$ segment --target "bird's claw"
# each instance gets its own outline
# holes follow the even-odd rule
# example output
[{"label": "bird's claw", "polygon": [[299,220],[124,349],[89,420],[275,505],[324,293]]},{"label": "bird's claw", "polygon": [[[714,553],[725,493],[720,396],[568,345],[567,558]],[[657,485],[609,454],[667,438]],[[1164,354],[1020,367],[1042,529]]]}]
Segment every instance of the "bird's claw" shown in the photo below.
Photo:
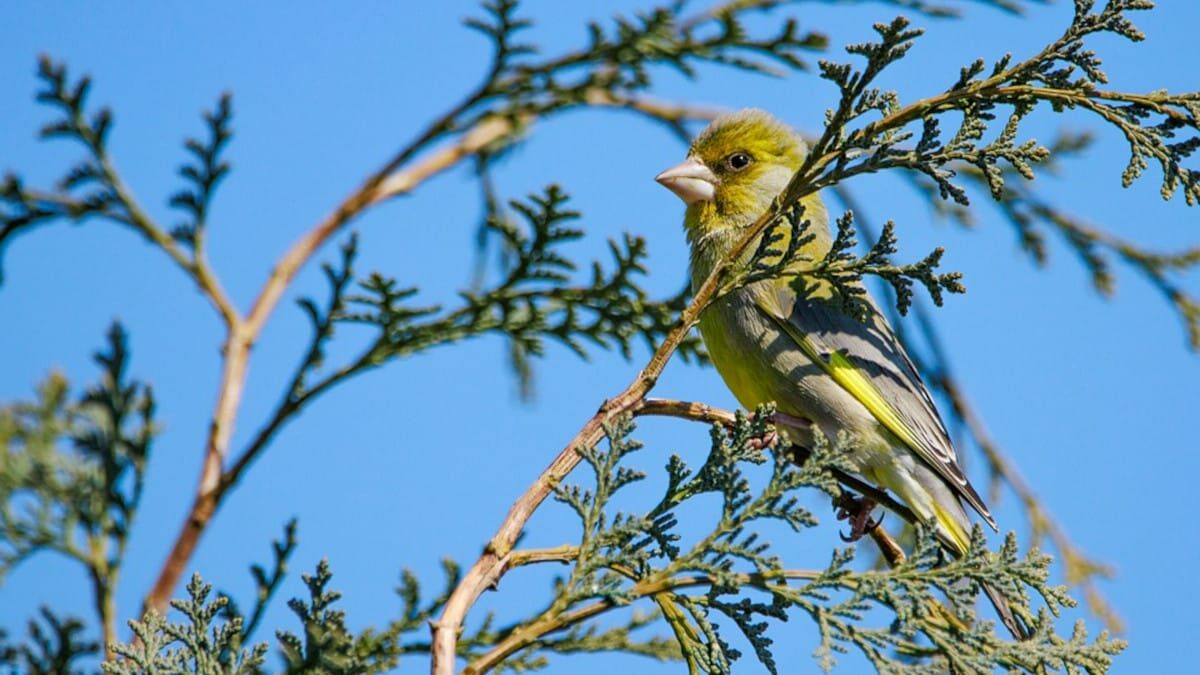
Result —
[{"label": "bird's claw", "polygon": [[883,519],[882,515],[876,520],[870,516],[876,505],[874,501],[866,497],[854,497],[844,494],[838,505],[837,518],[841,520],[848,520],[851,528],[849,534],[838,533],[842,540],[848,543],[857,541],[880,525]]},{"label": "bird's claw", "polygon": [[773,447],[779,442],[779,437],[776,432],[772,431],[766,433],[759,437],[751,438],[748,442],[749,447],[755,450],[761,450]]},{"label": "bird's claw", "polygon": [[[777,411],[768,418],[773,425],[805,430],[813,424],[808,419],[789,415]],[[762,436],[749,441],[750,447],[759,450],[774,447],[783,440],[777,431],[769,431]]]}]

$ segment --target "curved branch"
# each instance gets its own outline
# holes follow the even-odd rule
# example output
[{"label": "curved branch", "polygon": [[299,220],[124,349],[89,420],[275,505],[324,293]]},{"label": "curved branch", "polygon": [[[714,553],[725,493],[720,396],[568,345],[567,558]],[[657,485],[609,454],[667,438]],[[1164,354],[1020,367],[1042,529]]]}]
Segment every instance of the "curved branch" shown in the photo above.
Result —
[{"label": "curved branch", "polygon": [[[514,133],[515,128],[533,122],[533,116],[487,117],[457,136],[454,141],[406,167],[428,144],[453,131],[456,119],[477,101],[482,88],[441,118],[362,183],[332,213],[298,239],[277,262],[245,319],[234,316],[222,351],[224,358],[216,403],[205,446],[205,455],[194,501],[153,586],[144,601],[144,608],[164,612],[191,556],[223,498],[289,415],[300,407],[290,407],[260,430],[257,439],[232,467],[225,469],[230,443],[246,380],[251,350],[276,306],[302,267],[331,238],[368,209],[388,199],[409,193],[421,184]],[[603,102],[593,96],[584,104],[625,108],[673,122],[685,119],[705,119],[713,113],[706,109],[633,98]]]},{"label": "curved branch", "polygon": [[[447,130],[468,101],[437,121],[419,137],[370,176],[328,216],[294,243],[275,266],[246,317],[232,324],[223,347],[224,360],[216,404],[205,447],[205,454],[195,499],[153,586],[144,601],[144,608],[165,612],[169,599],[196,547],[201,535],[211,520],[229,483],[223,469],[242,396],[248,369],[249,354],[267,320],[300,269],[328,239],[369,208],[386,197],[402,193],[397,191],[385,196],[379,188],[425,146]],[[402,187],[407,191],[448,167],[447,157],[463,158],[467,153],[457,148],[469,142],[480,143],[480,135],[468,133],[458,138],[458,143],[428,157],[408,171],[401,174],[409,177]]]},{"label": "curved branch", "polygon": [[[604,426],[619,416],[632,412],[656,383],[667,363],[729,272],[729,263],[718,265],[681,314],[674,328],[664,339],[647,364],[630,384],[615,397],[606,401],[565,446],[531,486],[517,499],[482,555],[470,569],[450,596],[439,619],[431,624],[433,633],[432,670],[436,675],[450,675],[454,672],[457,638],[467,613],[484,590],[496,584],[505,571],[505,561],[529,518],[552,491],[552,487],[564,478],[582,460],[576,448],[598,444],[604,433]],[[734,247],[737,257],[747,250],[753,238],[746,236]]]}]

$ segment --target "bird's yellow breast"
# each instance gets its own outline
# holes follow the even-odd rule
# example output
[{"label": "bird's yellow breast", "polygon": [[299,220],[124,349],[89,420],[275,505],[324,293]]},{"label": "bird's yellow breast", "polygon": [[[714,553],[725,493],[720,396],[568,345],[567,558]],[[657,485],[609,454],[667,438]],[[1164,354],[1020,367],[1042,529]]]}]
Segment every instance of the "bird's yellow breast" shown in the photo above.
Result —
[{"label": "bird's yellow breast", "polygon": [[[811,420],[829,440],[844,432],[853,439],[855,450],[851,458],[858,472],[876,481],[877,469],[889,463],[892,448],[900,444],[862,403],[804,354],[792,340],[757,308],[756,294],[770,292],[768,282],[760,282],[729,294],[712,305],[702,314],[699,327],[713,364],[740,404],[750,411],[762,404],[774,402],[777,410],[790,416]],[[785,435],[793,442],[808,446],[812,443],[811,431],[804,429],[783,429]]]}]

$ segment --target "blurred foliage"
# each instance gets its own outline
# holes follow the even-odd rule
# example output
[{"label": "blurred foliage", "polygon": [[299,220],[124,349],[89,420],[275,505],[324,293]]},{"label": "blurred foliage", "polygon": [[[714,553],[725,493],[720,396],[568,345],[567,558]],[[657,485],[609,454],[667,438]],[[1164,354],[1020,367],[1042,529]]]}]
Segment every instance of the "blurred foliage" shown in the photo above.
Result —
[{"label": "blurred foliage", "polygon": [[41,550],[55,551],[81,563],[87,570],[105,637],[113,638],[116,618],[114,596],[131,529],[143,494],[146,465],[154,432],[154,397],[149,387],[126,377],[128,358],[126,334],[116,323],[108,333],[109,348],[93,357],[103,371],[101,382],[86,390],[77,402],[69,402],[66,380],[54,374],[40,388],[38,401],[0,408],[0,576]]},{"label": "blurred foliage", "polygon": [[[1112,261],[1118,260],[1149,281],[1177,311],[1184,325],[1190,347],[1200,350],[1200,299],[1186,289],[1186,275],[1200,267],[1200,245],[1173,251],[1161,251],[1148,248],[1107,231],[1102,227],[1069,212],[1038,191],[1028,182],[1015,180],[1011,168],[1003,169],[1006,179],[1002,194],[993,204],[1014,228],[1021,247],[1039,267],[1046,265],[1049,259],[1047,233],[1058,235],[1088,271],[1093,287],[1105,297],[1116,293],[1117,281]],[[1042,167],[1045,172],[1061,173],[1061,160],[1082,156],[1094,142],[1094,134],[1063,132],[1047,145],[1051,155]],[[914,188],[934,205],[935,212],[967,227],[976,226],[977,217],[970,208],[934,198],[938,190],[936,183],[916,174],[910,181]],[[974,165],[954,166],[954,171],[966,179],[968,186],[986,187],[986,178]]]},{"label": "blurred foliage", "polygon": [[99,644],[87,640],[83,635],[86,629],[84,622],[76,618],[60,618],[51,609],[44,607],[40,610],[41,620],[29,620],[28,625],[28,640],[17,644],[10,644],[6,632],[0,629],[0,668],[9,673],[29,675],[64,675],[85,672],[77,661],[96,655],[100,648]]}]

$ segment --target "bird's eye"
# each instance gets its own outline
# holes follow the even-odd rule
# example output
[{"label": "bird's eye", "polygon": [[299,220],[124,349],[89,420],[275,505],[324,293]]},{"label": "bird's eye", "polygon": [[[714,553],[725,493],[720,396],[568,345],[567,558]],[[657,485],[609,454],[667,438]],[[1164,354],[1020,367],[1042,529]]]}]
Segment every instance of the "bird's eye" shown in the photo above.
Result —
[{"label": "bird's eye", "polygon": [[744,152],[735,152],[727,157],[726,162],[730,169],[735,171],[739,171],[745,168],[751,163],[751,159],[750,155]]}]

